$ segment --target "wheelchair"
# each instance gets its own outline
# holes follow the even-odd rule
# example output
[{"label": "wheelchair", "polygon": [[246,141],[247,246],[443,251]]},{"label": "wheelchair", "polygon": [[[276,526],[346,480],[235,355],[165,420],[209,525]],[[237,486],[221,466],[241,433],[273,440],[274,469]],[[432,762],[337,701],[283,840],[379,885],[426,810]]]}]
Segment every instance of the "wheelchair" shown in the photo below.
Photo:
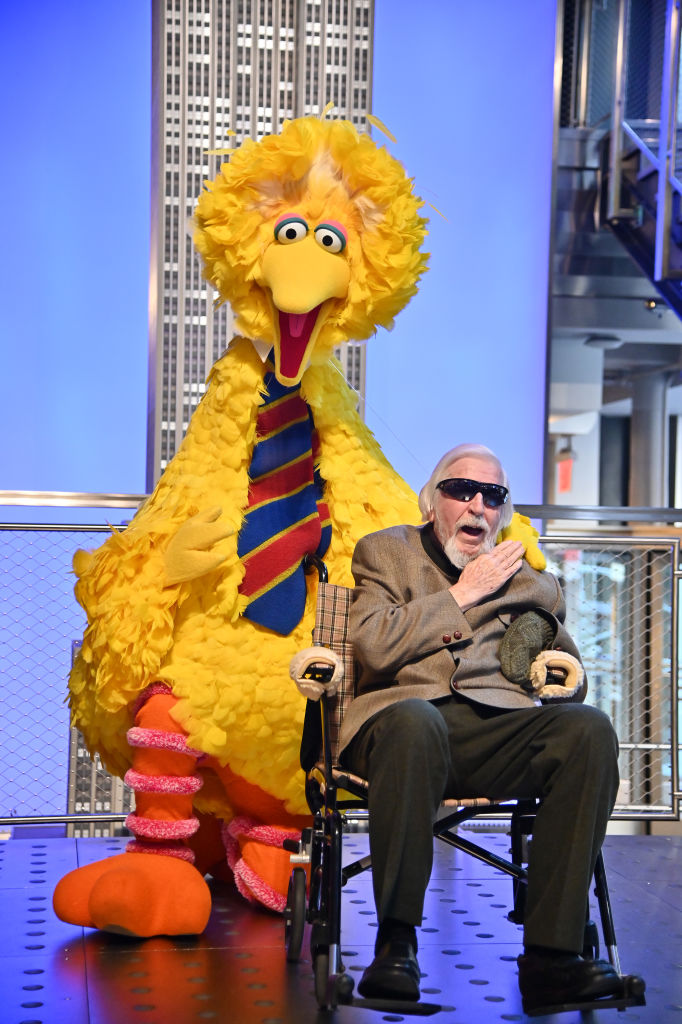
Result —
[{"label": "wheelchair", "polygon": [[[334,697],[323,693],[318,701],[307,701],[301,744],[301,765],[306,774],[305,794],[313,818],[311,826],[303,829],[300,841],[286,840],[283,846],[289,851],[292,867],[284,916],[284,940],[287,961],[296,962],[300,957],[307,923],[310,927],[310,946],[316,999],[320,1010],[334,1010],[340,1003],[426,1016],[442,1009],[432,1003],[353,998],[354,981],[345,970],[341,956],[341,891],[349,879],[371,867],[370,855],[342,867],[344,813],[366,807],[368,783],[338,765],[339,734],[344,712],[355,694],[356,666],[347,627],[352,589],[328,583],[326,565],[315,556],[305,556],[305,571],[318,571],[318,590],[313,645],[330,648],[343,660],[344,676]],[[512,877],[512,902],[508,920],[523,924],[527,881],[526,852],[538,802],[533,799],[493,801],[479,796],[443,801],[433,837]],[[603,857],[600,850],[594,873],[594,891],[598,904],[603,944],[610,962],[622,979],[622,991],[618,996],[533,1010],[531,1017],[550,1012],[612,1008],[620,1010],[645,1003],[643,980],[635,975],[622,975]],[[456,827],[479,814],[510,813],[510,861],[457,834]],[[600,933],[587,912],[583,952],[585,959],[600,956]],[[324,682],[331,677],[322,670],[312,677]]]}]

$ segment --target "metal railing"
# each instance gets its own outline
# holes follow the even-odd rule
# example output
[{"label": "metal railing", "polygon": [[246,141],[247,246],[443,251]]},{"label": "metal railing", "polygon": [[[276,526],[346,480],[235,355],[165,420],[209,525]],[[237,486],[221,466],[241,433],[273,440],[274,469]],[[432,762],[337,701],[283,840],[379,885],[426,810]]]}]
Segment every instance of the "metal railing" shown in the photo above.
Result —
[{"label": "metal railing", "polygon": [[[621,787],[615,816],[639,820],[677,819],[680,813],[679,640],[680,537],[668,523],[682,523],[682,510],[535,506],[517,506],[519,511],[545,523],[542,545],[551,569],[561,578],[567,600],[569,629],[578,639],[590,682],[588,701],[604,709],[614,720],[621,742]],[[64,823],[94,832],[105,822],[123,822],[129,797],[118,780],[112,780],[99,763],[91,764],[75,730],[70,729],[65,699],[73,645],[81,639],[85,616],[73,597],[72,557],[78,547],[98,547],[110,527],[103,525],[19,523],[0,523],[1,582],[0,659],[3,693],[3,714],[0,718],[0,825]],[[134,508],[145,496],[59,495],[0,492],[0,505],[19,504],[43,508],[69,502],[73,507]],[[638,535],[643,523],[647,523],[647,536]]]},{"label": "metal railing", "polygon": [[[653,31],[662,34],[655,51],[661,53],[660,84],[659,105],[656,111],[648,111],[645,117],[632,116],[628,108],[628,74],[632,63],[629,59],[629,22],[632,10],[632,0],[619,0],[618,13],[611,137],[609,152],[609,175],[607,195],[607,220],[630,219],[637,216],[637,211],[622,205],[621,190],[626,149],[633,146],[640,151],[649,168],[657,174],[656,217],[654,256],[654,278],[655,282],[682,278],[682,268],[671,266],[670,247],[674,195],[682,195],[682,180],[678,175],[677,135],[681,21],[679,0],[665,0],[665,18],[656,19]],[[664,0],[660,0],[651,7],[662,7]]]},{"label": "metal railing", "polygon": [[126,494],[105,494],[77,492],[15,490],[2,490],[0,494],[0,506],[26,506],[30,507],[109,508],[136,508],[149,496],[145,494],[136,495]]}]

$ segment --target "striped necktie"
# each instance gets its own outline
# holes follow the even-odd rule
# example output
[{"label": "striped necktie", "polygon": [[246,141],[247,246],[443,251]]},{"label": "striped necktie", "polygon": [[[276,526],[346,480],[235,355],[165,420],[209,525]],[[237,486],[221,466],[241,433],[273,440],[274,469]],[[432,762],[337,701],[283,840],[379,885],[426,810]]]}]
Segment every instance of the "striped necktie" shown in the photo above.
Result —
[{"label": "striped necktie", "polygon": [[243,616],[282,635],[288,635],[300,621],[304,611],[306,592],[305,576],[301,563],[306,552],[324,556],[331,538],[331,526],[328,508],[323,499],[323,481],[315,466],[319,445],[311,411],[300,395],[300,386],[283,387],[269,368],[264,381],[267,393],[258,413],[255,445],[249,470],[250,486],[245,518],[238,539],[238,554],[245,568],[245,575],[239,590],[249,601]]}]

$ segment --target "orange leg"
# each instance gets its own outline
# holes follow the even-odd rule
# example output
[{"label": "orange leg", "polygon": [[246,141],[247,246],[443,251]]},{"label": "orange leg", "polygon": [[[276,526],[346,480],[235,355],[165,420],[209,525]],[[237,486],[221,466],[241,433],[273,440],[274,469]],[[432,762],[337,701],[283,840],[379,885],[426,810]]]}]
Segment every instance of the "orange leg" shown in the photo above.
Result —
[{"label": "orange leg", "polygon": [[151,695],[139,710],[128,738],[134,750],[133,767],[126,778],[136,791],[136,811],[128,817],[127,824],[135,837],[124,854],[97,862],[69,873],[57,885],[53,899],[55,911],[60,918],[71,923],[141,937],[164,934],[198,934],[204,930],[210,913],[211,897],[204,878],[193,865],[194,855],[186,841],[198,830],[199,822],[192,812],[193,797],[202,782],[193,772],[199,752],[188,749],[184,735],[168,713],[175,700],[165,687],[153,687]]},{"label": "orange leg", "polygon": [[184,734],[169,713],[177,699],[165,688],[159,687],[141,706],[135,718],[135,725],[128,733],[128,742],[134,750],[133,765],[124,779],[135,792],[136,810],[126,819],[126,825],[136,838],[128,845],[128,852],[161,854],[178,857],[194,864],[194,854],[186,842],[199,829],[199,821],[193,813],[193,798],[202,785],[200,777],[193,772],[200,753],[187,747]]}]

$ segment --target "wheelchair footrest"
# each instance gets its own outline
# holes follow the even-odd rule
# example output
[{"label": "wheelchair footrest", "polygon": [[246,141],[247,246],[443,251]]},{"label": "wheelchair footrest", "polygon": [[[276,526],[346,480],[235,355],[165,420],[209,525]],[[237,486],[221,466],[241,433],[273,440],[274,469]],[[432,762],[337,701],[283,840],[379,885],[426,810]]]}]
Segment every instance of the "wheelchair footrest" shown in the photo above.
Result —
[{"label": "wheelchair footrest", "polygon": [[580,1001],[538,1006],[530,1008],[524,1002],[524,1011],[529,1017],[533,1017],[571,1011],[584,1011],[604,1009],[614,1009],[622,1011],[634,1006],[645,1006],[646,1002],[644,994],[645,986],[643,979],[636,975],[623,975],[622,979],[623,985],[621,994],[588,1001]]}]

